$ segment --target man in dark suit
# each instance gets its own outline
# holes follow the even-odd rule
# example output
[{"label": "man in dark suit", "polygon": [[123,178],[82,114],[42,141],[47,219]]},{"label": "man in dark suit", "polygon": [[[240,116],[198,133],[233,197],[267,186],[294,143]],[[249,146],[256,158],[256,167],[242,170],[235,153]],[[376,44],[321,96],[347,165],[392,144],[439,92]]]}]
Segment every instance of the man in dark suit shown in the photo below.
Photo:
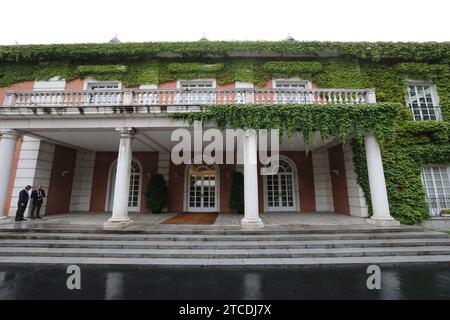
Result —
[{"label": "man in dark suit", "polygon": [[37,219],[41,219],[39,215],[41,207],[43,203],[43,199],[45,196],[45,192],[41,184],[38,187],[31,192],[31,210],[30,217],[31,219],[35,219],[34,213],[36,209],[36,217]]},{"label": "man in dark suit", "polygon": [[19,196],[18,205],[18,209],[16,213],[15,220],[16,221],[25,221],[24,217],[23,217],[28,203],[29,197],[28,191],[32,188],[31,187],[30,185],[27,185],[24,189],[20,191]]}]

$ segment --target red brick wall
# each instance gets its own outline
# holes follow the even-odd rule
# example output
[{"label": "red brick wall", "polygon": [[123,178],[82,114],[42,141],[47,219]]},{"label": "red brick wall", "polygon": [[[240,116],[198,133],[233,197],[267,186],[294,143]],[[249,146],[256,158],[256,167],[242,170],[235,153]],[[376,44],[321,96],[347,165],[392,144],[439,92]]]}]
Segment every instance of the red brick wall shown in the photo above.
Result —
[{"label": "red brick wall", "polygon": [[65,89],[68,90],[83,90],[84,80],[82,79],[77,79],[73,80],[66,82]]},{"label": "red brick wall", "polygon": [[[99,212],[105,211],[105,206],[107,197],[109,172],[112,164],[117,159],[118,153],[116,152],[97,152],[96,155],[94,167],[94,173],[92,187],[92,191],[90,207],[90,211]],[[145,195],[148,184],[148,177],[157,174],[158,158],[158,152],[134,152],[132,156],[139,161],[142,167],[141,183],[142,183],[141,193],[140,212],[143,213],[148,212],[146,205],[146,199]]]},{"label": "red brick wall", "polygon": [[[73,149],[58,145],[56,145],[54,155],[51,175],[48,192],[48,198],[46,208],[46,214],[52,214],[69,212],[75,166],[76,157],[77,151]],[[63,176],[63,171],[67,170],[69,172]]]},{"label": "red brick wall", "polygon": [[229,204],[231,187],[231,180],[233,173],[235,169],[235,165],[231,164],[225,164],[219,165],[220,179],[220,212],[225,213],[230,213],[235,212],[229,208]]},{"label": "red brick wall", "polygon": [[179,213],[183,212],[183,207],[185,187],[185,164],[175,165],[170,160],[169,173],[169,181],[168,185],[169,191],[169,199],[168,212]]},{"label": "red brick wall", "polygon": [[[332,187],[333,203],[335,212],[337,213],[350,214],[349,207],[345,167],[345,165],[342,144],[333,147],[328,150],[330,171]],[[335,170],[339,171],[339,175],[333,172]]]},{"label": "red brick wall", "polygon": [[34,86],[34,81],[25,81],[27,82],[22,82],[18,83],[5,87],[0,87],[0,106],[3,106],[4,98],[6,91],[12,90],[13,91],[32,91]]}]

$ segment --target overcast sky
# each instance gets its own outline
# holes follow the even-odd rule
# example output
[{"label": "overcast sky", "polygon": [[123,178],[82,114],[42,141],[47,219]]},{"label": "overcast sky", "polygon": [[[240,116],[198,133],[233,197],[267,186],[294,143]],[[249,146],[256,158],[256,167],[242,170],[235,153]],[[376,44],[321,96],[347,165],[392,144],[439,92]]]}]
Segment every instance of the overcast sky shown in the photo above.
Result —
[{"label": "overcast sky", "polygon": [[151,41],[190,41],[199,40],[204,33],[209,40],[277,40],[284,39],[290,34],[297,40],[376,41],[450,41],[450,0],[287,0],[254,0],[250,1],[238,0],[160,0],[156,1],[144,0],[78,0],[74,1],[54,0],[15,0],[1,2],[0,35],[0,44],[106,42],[116,35],[122,42]]}]

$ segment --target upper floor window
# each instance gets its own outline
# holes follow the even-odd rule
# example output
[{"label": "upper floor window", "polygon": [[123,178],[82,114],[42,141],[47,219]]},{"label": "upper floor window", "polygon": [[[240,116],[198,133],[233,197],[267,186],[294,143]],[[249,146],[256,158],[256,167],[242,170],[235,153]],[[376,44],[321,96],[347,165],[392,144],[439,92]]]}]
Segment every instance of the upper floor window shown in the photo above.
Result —
[{"label": "upper floor window", "polygon": [[440,120],[440,110],[438,100],[438,98],[435,87],[432,83],[428,82],[409,82],[408,89],[407,104],[413,113],[413,119],[417,121],[424,120]]},{"label": "upper floor window", "polygon": [[303,103],[301,104],[307,103],[311,100],[308,93],[302,92],[298,89],[306,89],[312,87],[308,81],[296,80],[273,80],[273,88],[278,90],[275,94],[275,101],[278,103]]},{"label": "upper floor window", "polygon": [[177,80],[177,88],[186,90],[176,94],[175,100],[179,103],[186,104],[202,104],[215,103],[216,99],[216,94],[211,90],[216,88],[216,83],[215,79],[200,79],[196,80]]},{"label": "upper floor window", "polygon": [[430,215],[439,215],[442,210],[450,208],[450,167],[442,166],[428,166],[423,168],[422,173],[422,179],[425,189],[427,198],[427,202],[430,210]]},{"label": "upper floor window", "polygon": [[215,80],[211,80],[207,79],[208,80],[179,80],[177,83],[177,87],[181,89],[211,89],[216,87],[216,85]]},{"label": "upper floor window", "polygon": [[120,98],[116,91],[121,89],[121,82],[117,81],[104,81],[86,80],[84,83],[84,90],[89,90],[94,92],[89,94],[89,103],[93,104],[102,105],[114,105],[120,102]]},{"label": "upper floor window", "polygon": [[59,77],[54,77],[47,81],[35,81],[34,84],[33,90],[36,91],[62,91],[65,89],[66,81],[64,80],[60,80]]},{"label": "upper floor window", "polygon": [[120,88],[120,83],[118,82],[88,82],[87,85],[87,89],[89,90],[100,91],[119,90]]},{"label": "upper floor window", "polygon": [[285,80],[275,80],[274,83],[274,88],[279,89],[305,89],[308,87],[308,83],[307,81]]}]

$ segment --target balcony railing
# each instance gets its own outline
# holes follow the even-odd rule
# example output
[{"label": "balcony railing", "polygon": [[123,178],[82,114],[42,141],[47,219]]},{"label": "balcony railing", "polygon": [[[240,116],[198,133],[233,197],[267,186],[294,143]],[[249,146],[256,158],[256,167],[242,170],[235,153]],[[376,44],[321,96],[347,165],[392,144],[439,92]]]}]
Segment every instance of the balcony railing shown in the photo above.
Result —
[{"label": "balcony railing", "polygon": [[73,91],[69,90],[61,91],[7,91],[4,102],[4,107],[80,107],[111,106],[172,106],[242,104],[285,104],[289,103],[310,104],[361,104],[373,102],[374,93],[373,89],[288,89],[193,89],[189,90],[179,89],[164,90],[160,89],[150,90],[108,91]]}]

